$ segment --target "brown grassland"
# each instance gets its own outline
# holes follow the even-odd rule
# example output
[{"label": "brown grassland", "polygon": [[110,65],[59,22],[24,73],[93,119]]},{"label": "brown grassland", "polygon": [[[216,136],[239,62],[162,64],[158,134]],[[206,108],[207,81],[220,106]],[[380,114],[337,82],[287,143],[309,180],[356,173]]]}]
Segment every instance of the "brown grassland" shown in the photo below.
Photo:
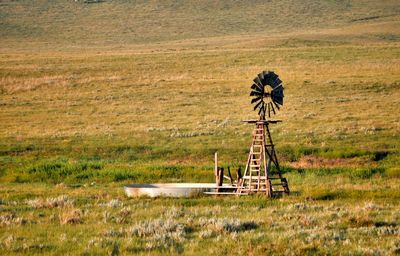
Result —
[{"label": "brown grassland", "polygon": [[[275,1],[107,1],[7,1],[0,1],[0,255],[105,255],[154,254],[223,255],[228,254],[261,255],[400,255],[400,4],[396,1],[339,0]],[[248,96],[252,79],[262,70],[274,70],[285,83],[285,104],[276,117],[284,121],[271,127],[283,170],[293,193],[281,198],[268,199],[263,196],[233,197],[217,197],[199,196],[181,199],[161,198],[126,198],[122,186],[129,183],[184,182],[213,182],[213,153],[218,150],[222,166],[243,167],[251,140],[252,127],[240,121],[256,117]]]}]

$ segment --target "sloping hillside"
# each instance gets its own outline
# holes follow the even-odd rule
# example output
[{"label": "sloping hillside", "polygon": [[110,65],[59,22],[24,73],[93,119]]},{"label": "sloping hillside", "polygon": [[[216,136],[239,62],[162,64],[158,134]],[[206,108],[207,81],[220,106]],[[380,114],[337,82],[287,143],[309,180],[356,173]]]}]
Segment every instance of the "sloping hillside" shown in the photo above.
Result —
[{"label": "sloping hillside", "polygon": [[342,27],[354,24],[388,21],[399,21],[400,6],[396,0],[386,1],[362,0],[327,0],[323,1],[309,0],[302,1],[292,0],[271,0],[267,1],[255,0],[242,1],[230,0],[216,0],[212,1],[200,0],[175,1],[171,0],[155,1],[135,1],[119,0],[115,1],[107,0],[90,3],[82,0],[70,1],[61,0],[47,1],[33,1],[29,0],[15,1],[5,0],[0,3],[0,39],[3,45],[38,42],[48,45],[76,45],[80,46],[101,45],[116,45],[136,43],[142,43],[232,35],[247,35],[257,33],[264,35],[269,35],[279,33],[310,31],[326,28]]}]

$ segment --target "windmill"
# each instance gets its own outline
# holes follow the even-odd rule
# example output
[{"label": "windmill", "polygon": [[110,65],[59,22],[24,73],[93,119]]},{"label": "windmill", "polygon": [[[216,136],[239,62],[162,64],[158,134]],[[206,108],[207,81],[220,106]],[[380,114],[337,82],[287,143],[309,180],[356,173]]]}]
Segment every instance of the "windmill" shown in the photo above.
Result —
[{"label": "windmill", "polygon": [[250,95],[253,97],[250,103],[254,104],[254,110],[258,110],[259,119],[255,120],[249,120],[243,121],[248,123],[255,124],[255,128],[253,134],[252,141],[244,174],[238,183],[236,194],[264,193],[268,196],[271,197],[277,194],[289,193],[289,189],[287,181],[282,175],[275,149],[269,129],[269,124],[276,124],[281,120],[271,120],[271,115],[273,115],[283,106],[284,88],[282,83],[277,74],[271,71],[263,71],[256,76],[252,85]]}]

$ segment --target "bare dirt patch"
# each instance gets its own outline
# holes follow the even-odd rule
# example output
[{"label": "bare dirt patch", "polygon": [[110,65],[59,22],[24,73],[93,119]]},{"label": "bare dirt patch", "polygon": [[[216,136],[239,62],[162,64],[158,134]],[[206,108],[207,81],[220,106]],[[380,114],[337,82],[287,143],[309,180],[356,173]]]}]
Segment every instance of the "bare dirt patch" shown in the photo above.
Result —
[{"label": "bare dirt patch", "polygon": [[302,156],[299,161],[289,163],[290,166],[296,168],[327,168],[348,167],[352,167],[369,166],[371,167],[377,164],[368,159],[362,158],[325,158],[313,156]]}]

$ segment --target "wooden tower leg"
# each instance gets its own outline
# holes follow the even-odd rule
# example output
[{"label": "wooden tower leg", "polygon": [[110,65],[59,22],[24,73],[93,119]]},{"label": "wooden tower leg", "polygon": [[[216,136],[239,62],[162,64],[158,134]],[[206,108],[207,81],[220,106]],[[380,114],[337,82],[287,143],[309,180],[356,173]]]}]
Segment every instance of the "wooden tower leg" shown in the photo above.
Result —
[{"label": "wooden tower leg", "polygon": [[[276,153],[273,141],[270,132],[269,128],[268,123],[265,124],[266,130],[266,136],[267,142],[266,147],[266,151],[269,158],[269,162],[268,166],[270,167],[271,163],[275,165],[276,170],[278,177],[272,177],[270,172],[270,168],[268,168],[268,179],[271,185],[271,190],[273,194],[274,191],[278,192],[282,192],[288,194],[289,194],[289,187],[286,178],[283,177],[282,174]],[[277,187],[282,187],[283,190],[275,189]],[[273,183],[274,180],[276,180],[280,183]]]}]

